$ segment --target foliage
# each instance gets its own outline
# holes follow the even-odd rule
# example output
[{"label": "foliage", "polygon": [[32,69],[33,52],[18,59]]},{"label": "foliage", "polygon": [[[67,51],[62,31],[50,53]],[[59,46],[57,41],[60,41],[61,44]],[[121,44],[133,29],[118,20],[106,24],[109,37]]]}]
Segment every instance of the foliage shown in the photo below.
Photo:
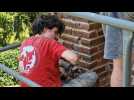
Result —
[{"label": "foliage", "polygon": [[[15,50],[11,50],[0,53],[0,63],[5,65],[10,68],[17,71],[18,65],[17,56],[18,58],[19,50],[17,49],[13,49]],[[0,86],[3,86],[1,87],[6,86],[11,86],[19,84],[18,83],[16,79],[12,76],[11,76],[4,72],[0,70]]]},{"label": "foliage", "polygon": [[[25,39],[29,37],[32,31],[31,30],[31,24],[34,19],[38,16],[44,14],[48,14],[45,12],[0,12],[0,47],[6,46],[6,45],[15,43],[16,42],[21,42]],[[17,71],[18,63],[17,59],[19,52],[18,48],[13,50],[10,50],[0,53],[0,63],[5,65],[12,69]],[[0,70],[0,86],[14,86],[18,84],[17,80],[12,76],[8,75],[4,72]]]}]

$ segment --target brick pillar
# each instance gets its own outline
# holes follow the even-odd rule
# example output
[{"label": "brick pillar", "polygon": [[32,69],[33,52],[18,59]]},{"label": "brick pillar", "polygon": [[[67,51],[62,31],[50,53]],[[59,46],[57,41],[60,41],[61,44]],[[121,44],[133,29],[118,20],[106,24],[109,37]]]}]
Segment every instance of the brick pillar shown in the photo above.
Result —
[{"label": "brick pillar", "polygon": [[111,61],[105,60],[103,59],[104,45],[104,41],[105,41],[102,29],[101,24],[92,22],[87,20],[75,17],[62,15],[57,13],[57,14],[62,20],[65,23],[66,27],[65,31],[62,35],[62,40],[64,45],[68,48],[76,52],[80,57],[80,64],[79,66],[87,68],[94,71],[98,74],[99,78],[97,82],[97,86],[103,87],[104,86],[109,86],[110,81],[111,69],[112,64]]}]

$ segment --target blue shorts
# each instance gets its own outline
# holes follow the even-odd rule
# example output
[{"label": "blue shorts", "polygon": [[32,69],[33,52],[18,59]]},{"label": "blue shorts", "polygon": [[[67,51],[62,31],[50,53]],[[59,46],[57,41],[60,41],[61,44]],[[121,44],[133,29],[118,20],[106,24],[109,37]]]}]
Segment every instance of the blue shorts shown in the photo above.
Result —
[{"label": "blue shorts", "polygon": [[104,54],[104,58],[107,59],[115,59],[121,57],[123,54],[123,45],[122,34],[122,30],[120,29],[108,26],[104,26],[105,40]]},{"label": "blue shorts", "polygon": [[[117,29],[119,28],[112,27],[108,25],[103,25],[103,30],[105,37],[105,41],[104,54],[104,58],[107,59],[114,59],[122,57],[123,53],[123,44],[122,33],[122,29]],[[123,17],[122,13],[123,14],[124,13],[118,12],[102,12],[101,14],[108,16],[117,18],[121,18],[121,16]]]},{"label": "blue shorts", "polygon": [[[117,27],[112,27],[108,25],[103,25],[103,30],[105,38],[105,42],[104,53],[104,58],[107,59],[114,59],[122,57],[123,53],[123,44],[122,33],[122,29],[116,28]],[[127,20],[134,21],[134,12],[101,12],[102,15],[104,15],[117,18],[123,19]]]}]

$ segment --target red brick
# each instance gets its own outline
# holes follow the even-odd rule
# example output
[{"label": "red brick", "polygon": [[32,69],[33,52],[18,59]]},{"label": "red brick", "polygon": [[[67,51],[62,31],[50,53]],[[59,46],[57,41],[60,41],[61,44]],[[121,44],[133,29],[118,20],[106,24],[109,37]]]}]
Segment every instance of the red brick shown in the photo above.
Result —
[{"label": "red brick", "polygon": [[102,86],[106,87],[110,87],[110,83],[107,83],[107,82]]},{"label": "red brick", "polygon": [[104,59],[103,60],[103,56],[102,58],[98,60],[98,64],[101,65],[106,64],[107,63],[108,65],[108,60]]},{"label": "red brick", "polygon": [[74,17],[75,19],[75,17],[68,15],[63,14],[65,15],[61,14],[63,13],[59,14],[58,12],[58,16],[63,16],[60,18],[64,19],[68,19],[73,20]]},{"label": "red brick", "polygon": [[113,61],[111,60],[109,60],[109,64],[112,65],[113,65]]},{"label": "red brick", "polygon": [[101,52],[97,52],[97,53],[91,56],[91,61],[96,60],[94,59],[98,60],[96,59],[101,59],[102,57],[100,53]]},{"label": "red brick", "polygon": [[82,60],[79,61],[79,66],[82,67],[90,69],[94,68],[97,64],[97,61],[95,61],[88,63]]},{"label": "red brick", "polygon": [[89,30],[89,23],[82,22],[78,21],[75,21],[75,28],[80,29]]},{"label": "red brick", "polygon": [[104,71],[98,74],[98,76],[99,78],[107,76],[109,73],[108,71]]},{"label": "red brick", "polygon": [[107,80],[104,78],[102,79],[100,79],[99,82],[98,87],[105,87],[106,84],[108,84]]},{"label": "red brick", "polygon": [[63,40],[63,45],[68,48],[71,49],[73,49],[73,43],[72,42],[64,41]]},{"label": "red brick", "polygon": [[99,34],[97,35],[100,36],[104,35],[102,28],[98,29],[95,31]]},{"label": "red brick", "polygon": [[90,21],[89,20],[77,17],[72,17],[72,20],[77,21],[89,23]]},{"label": "red brick", "polygon": [[94,47],[90,48],[90,54],[93,54],[97,52],[98,50],[98,48],[97,47]]},{"label": "red brick", "polygon": [[98,82],[99,87],[100,86],[104,86],[106,83],[106,78],[104,77],[99,77]]},{"label": "red brick", "polygon": [[111,72],[113,68],[113,64],[109,63],[109,62],[108,60],[109,69]]},{"label": "red brick", "polygon": [[90,48],[76,44],[73,46],[73,50],[80,52],[89,54],[89,52]]},{"label": "red brick", "polygon": [[91,48],[81,45],[75,44],[73,46],[73,50],[83,53],[88,54],[92,54],[97,52],[98,48],[97,47]]},{"label": "red brick", "polygon": [[102,63],[108,63],[109,60],[105,59],[102,59]]},{"label": "red brick", "polygon": [[99,85],[99,79],[97,79],[96,84],[97,88]]},{"label": "red brick", "polygon": [[71,36],[72,32],[72,28],[70,27],[69,27],[66,26],[64,33],[66,34],[70,34]]},{"label": "red brick", "polygon": [[78,29],[74,29],[73,27],[72,31],[72,35],[81,37],[89,39],[96,37],[97,37],[97,33],[96,30],[86,31],[87,30]]},{"label": "red brick", "polygon": [[110,86],[111,74],[107,74],[102,78],[104,78],[101,82],[101,77],[100,80],[101,84],[103,80],[103,82],[104,82],[106,83],[101,86],[107,87],[105,86],[109,84]]},{"label": "red brick", "polygon": [[89,37],[87,38],[91,39],[94,38],[98,36],[96,30],[92,30],[88,32],[91,32],[89,33]]},{"label": "red brick", "polygon": [[102,36],[98,37],[99,44],[100,43],[104,43],[105,41],[105,40],[104,36]]},{"label": "red brick", "polygon": [[[81,38],[81,40],[80,40],[82,45],[83,45],[91,47],[91,44],[92,40],[90,39]],[[98,41],[95,41],[94,44],[97,44]]]},{"label": "red brick", "polygon": [[69,19],[64,19],[63,17],[62,21],[63,21],[65,25],[70,27],[75,28],[75,22],[73,20]]},{"label": "red brick", "polygon": [[111,75],[112,73],[111,72],[106,75],[106,79],[109,80],[111,79]]},{"label": "red brick", "polygon": [[57,13],[57,14],[60,18],[62,15],[62,18],[69,19],[71,19],[75,21],[87,22],[89,22],[87,23],[92,22],[86,19],[81,18],[68,15],[63,14],[65,15],[61,14],[63,13]]},{"label": "red brick", "polygon": [[101,28],[101,24],[95,23],[89,23],[77,21],[71,20],[73,19],[68,19],[62,18],[62,20],[65,24],[67,26],[74,28],[87,30],[87,31],[95,29]]},{"label": "red brick", "polygon": [[97,66],[93,69],[92,70],[96,72],[98,74],[104,71],[105,71],[106,63],[105,65],[99,66],[100,65]]},{"label": "red brick", "polygon": [[87,62],[91,62],[91,56],[83,53],[78,53],[81,59]]},{"label": "red brick", "polygon": [[73,27],[71,28],[83,29],[88,31],[89,29],[89,23],[86,22],[76,21],[75,20],[62,18],[62,20],[66,26]]},{"label": "red brick", "polygon": [[[106,62],[104,64],[103,58],[102,58],[98,60],[97,61],[99,66],[100,64],[100,66],[105,64]],[[102,61],[103,61],[103,62],[102,63]]]},{"label": "red brick", "polygon": [[104,50],[104,43],[100,44],[98,46],[98,51],[100,51]]},{"label": "red brick", "polygon": [[87,37],[88,39],[89,35],[89,32],[84,30],[78,29],[74,29],[73,27],[72,31],[72,35],[82,37]]},{"label": "red brick", "polygon": [[78,54],[81,56],[81,59],[87,62],[91,62],[98,59],[102,58],[102,55],[101,57],[100,52],[97,52],[97,53],[90,55],[88,55],[81,53]]},{"label": "red brick", "polygon": [[89,30],[97,29],[102,27],[103,26],[99,23],[89,23]]},{"label": "red brick", "polygon": [[89,39],[81,38],[81,44],[85,45],[86,46],[93,47],[91,46],[96,46],[96,45],[104,43],[104,37],[102,36],[100,37],[98,37],[93,39]]},{"label": "red brick", "polygon": [[70,41],[71,42],[78,43],[79,39],[79,37],[70,35],[68,34],[62,34],[61,38],[64,40]]}]

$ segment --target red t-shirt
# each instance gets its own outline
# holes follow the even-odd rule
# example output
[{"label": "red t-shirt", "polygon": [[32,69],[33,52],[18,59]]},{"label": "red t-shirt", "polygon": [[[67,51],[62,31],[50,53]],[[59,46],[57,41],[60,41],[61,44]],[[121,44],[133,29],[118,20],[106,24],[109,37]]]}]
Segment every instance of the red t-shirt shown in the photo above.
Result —
[{"label": "red t-shirt", "polygon": [[[19,67],[21,70],[21,75],[25,76],[26,77],[40,85],[44,87],[60,87],[62,84],[60,77],[60,74],[58,66],[58,62],[61,56],[61,55],[66,49],[65,47],[56,41],[52,39],[45,38],[45,39],[41,37],[32,37],[23,42],[20,48],[20,52]],[[21,87],[29,87],[26,84],[21,82]]]}]

